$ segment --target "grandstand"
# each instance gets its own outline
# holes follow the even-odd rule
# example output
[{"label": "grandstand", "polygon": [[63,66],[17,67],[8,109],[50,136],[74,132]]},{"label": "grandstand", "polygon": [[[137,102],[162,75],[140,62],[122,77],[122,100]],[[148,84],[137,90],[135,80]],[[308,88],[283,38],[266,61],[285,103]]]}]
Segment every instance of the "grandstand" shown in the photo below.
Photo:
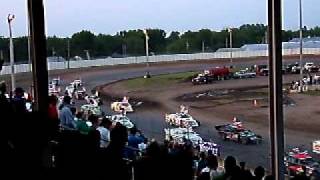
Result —
[{"label": "grandstand", "polygon": [[[232,52],[239,51],[255,51],[268,50],[268,44],[246,44],[239,48],[235,48],[229,49],[231,48],[221,48],[216,51],[218,52],[227,52],[234,51]],[[303,38],[303,48],[320,48],[320,37],[306,37],[308,38]],[[283,42],[282,44],[282,48],[285,49],[296,49],[300,47],[300,40],[299,38],[295,38],[287,42]]]}]

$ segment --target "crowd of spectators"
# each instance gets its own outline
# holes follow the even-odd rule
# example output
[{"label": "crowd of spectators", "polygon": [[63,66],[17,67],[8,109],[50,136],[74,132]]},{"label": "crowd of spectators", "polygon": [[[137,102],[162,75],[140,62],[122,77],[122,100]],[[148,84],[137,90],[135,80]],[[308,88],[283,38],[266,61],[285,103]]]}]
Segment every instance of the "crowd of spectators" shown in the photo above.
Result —
[{"label": "crowd of spectators", "polygon": [[[25,100],[22,96],[23,92],[22,88],[17,88],[13,97],[9,99],[4,95],[6,91],[5,84],[0,85],[0,106],[4,130],[4,136],[7,140],[6,151],[3,155],[7,160],[2,162],[10,179],[20,175],[44,176],[48,178],[93,179],[138,180],[170,179],[175,180],[260,180],[272,180],[273,176],[267,176],[264,168],[260,166],[254,169],[253,173],[247,168],[244,162],[237,163],[236,159],[231,156],[226,157],[223,164],[218,162],[219,158],[210,151],[200,152],[200,148],[187,141],[183,144],[170,141],[165,141],[160,143],[153,139],[146,138],[140,130],[135,127],[129,130],[119,123],[114,124],[110,119],[94,115],[86,116],[71,105],[71,99],[68,95],[63,98],[63,102],[58,108],[58,98],[53,96],[49,97],[48,115],[37,112],[28,112],[25,107]],[[305,177],[295,177],[299,179],[308,179]],[[18,172],[27,171],[23,175]]]}]

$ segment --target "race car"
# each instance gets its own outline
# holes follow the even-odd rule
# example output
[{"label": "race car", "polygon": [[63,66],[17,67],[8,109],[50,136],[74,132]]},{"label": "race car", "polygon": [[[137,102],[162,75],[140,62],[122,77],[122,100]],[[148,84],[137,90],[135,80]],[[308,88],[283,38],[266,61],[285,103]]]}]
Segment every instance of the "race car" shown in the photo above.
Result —
[{"label": "race car", "polygon": [[61,90],[60,87],[59,87],[54,84],[50,84],[48,85],[49,95],[58,95],[59,94]]},{"label": "race car", "polygon": [[233,78],[237,79],[252,78],[256,77],[256,73],[254,72],[250,72],[246,70],[241,70],[239,71],[234,73]]},{"label": "race car", "polygon": [[70,85],[66,87],[66,93],[71,97],[75,96],[77,100],[78,99],[84,99],[86,93],[86,89],[83,85],[82,83],[78,83],[77,81],[77,83],[73,82],[74,83],[70,83]]},{"label": "race car", "polygon": [[56,86],[60,86],[61,84],[61,82],[60,77],[58,78],[53,78],[50,83],[51,84],[55,85]]},{"label": "race car", "polygon": [[197,85],[202,84],[206,84],[212,82],[212,79],[207,75],[201,73],[196,76],[197,77],[192,78],[192,84]]},{"label": "race car", "polygon": [[119,115],[113,115],[111,116],[106,116],[106,118],[108,118],[112,121],[114,125],[119,122],[120,123],[127,128],[130,129],[134,127],[134,125],[131,121],[127,116]]},{"label": "race car", "polygon": [[313,172],[315,169],[319,169],[319,164],[313,159],[311,155],[309,155],[308,151],[302,151],[298,148],[292,148],[285,156],[285,162],[287,173],[290,175],[295,175],[299,174],[304,173],[308,176],[310,176]]},{"label": "race car", "polygon": [[215,126],[216,129],[221,137],[225,140],[229,140],[237,142],[243,144],[260,144],[262,141],[262,136],[256,134],[250,130],[244,129],[242,125],[242,122],[236,119],[232,124],[228,124]]},{"label": "race car", "polygon": [[98,106],[99,106],[103,105],[102,101],[99,97],[94,95],[90,96],[86,95],[88,96],[84,96],[86,97],[84,98],[88,104],[92,104]]},{"label": "race car", "polygon": [[122,101],[119,101],[111,103],[111,110],[113,110],[113,111],[125,114],[128,112],[132,112],[134,111],[130,103],[129,102],[129,98],[125,96]]},{"label": "race car", "polygon": [[173,114],[165,114],[165,121],[169,124],[174,126],[187,128],[188,127],[198,127],[200,124],[200,122],[194,119],[191,115],[183,113],[175,113]]},{"label": "race car", "polygon": [[165,130],[164,128],[165,134],[165,139],[168,140],[173,140],[177,142],[182,144],[186,142],[188,140],[192,142],[192,144],[197,145],[203,142],[203,140],[200,136],[200,135],[193,131],[192,128],[166,128]]},{"label": "race car", "polygon": [[86,114],[92,114],[100,116],[102,115],[102,111],[100,106],[97,106],[93,104],[86,104],[81,106],[81,111],[82,111]]},{"label": "race car", "polygon": [[70,84],[75,84],[77,86],[82,86],[83,83],[81,79],[77,79],[75,80]]}]

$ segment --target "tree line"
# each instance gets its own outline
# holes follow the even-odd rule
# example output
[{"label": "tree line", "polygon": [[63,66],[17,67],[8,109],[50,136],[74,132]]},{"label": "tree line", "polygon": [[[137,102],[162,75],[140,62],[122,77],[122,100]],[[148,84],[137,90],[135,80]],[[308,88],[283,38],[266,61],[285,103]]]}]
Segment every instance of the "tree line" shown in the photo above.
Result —
[{"label": "tree line", "polygon": [[[70,47],[70,57],[79,56],[86,59],[86,55],[85,51],[89,51],[91,57],[121,57],[145,55],[145,36],[142,30],[136,30],[120,31],[114,35],[102,34],[95,34],[87,30],[83,30],[83,31],[75,33],[70,37],[66,38],[62,38],[55,36],[47,37],[47,52],[48,56],[60,56],[66,58],[68,57],[68,47]],[[168,33],[160,29],[149,29],[147,30],[149,37],[149,51],[151,55],[156,54],[190,53],[205,51],[206,52],[213,52],[220,48],[229,47],[229,33],[227,29],[219,31],[215,31],[208,29],[202,29],[198,31],[189,31],[182,33],[175,31]],[[267,26],[260,24],[246,24],[232,29],[233,37],[233,47],[238,48],[245,44],[258,44],[266,42],[266,36]],[[14,39],[15,61],[28,61],[28,37],[18,37]],[[7,63],[9,60],[9,38],[0,37],[0,51],[2,51],[3,57]],[[320,36],[320,27],[310,28],[304,27],[303,32],[304,37],[312,36],[310,37]],[[293,38],[299,37],[299,31],[286,30],[288,31],[283,31],[283,41],[288,41]]]}]

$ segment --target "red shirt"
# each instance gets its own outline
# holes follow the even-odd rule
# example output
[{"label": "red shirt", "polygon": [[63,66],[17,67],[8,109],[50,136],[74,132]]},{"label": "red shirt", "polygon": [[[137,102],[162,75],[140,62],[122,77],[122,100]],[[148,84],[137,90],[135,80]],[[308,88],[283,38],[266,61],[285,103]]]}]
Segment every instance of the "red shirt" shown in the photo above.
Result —
[{"label": "red shirt", "polygon": [[58,114],[57,107],[55,105],[51,105],[50,103],[48,110],[48,115],[50,119],[54,119],[54,120],[58,119]]}]

